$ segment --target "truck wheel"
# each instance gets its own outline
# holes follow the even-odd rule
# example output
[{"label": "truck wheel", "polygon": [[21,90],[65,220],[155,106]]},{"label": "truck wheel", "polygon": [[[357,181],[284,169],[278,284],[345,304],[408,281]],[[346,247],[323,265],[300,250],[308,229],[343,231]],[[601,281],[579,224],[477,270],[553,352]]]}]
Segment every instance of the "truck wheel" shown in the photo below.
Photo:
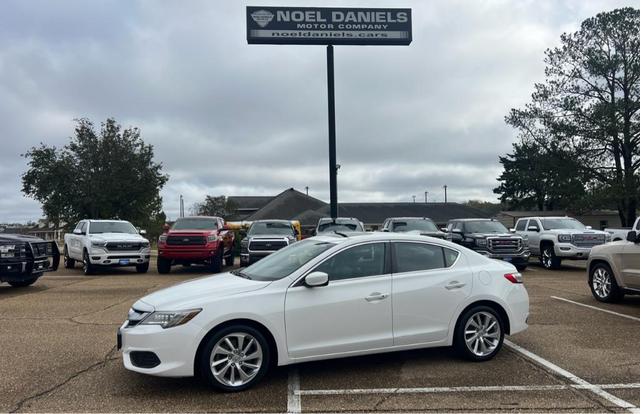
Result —
[{"label": "truck wheel", "polygon": [[233,247],[230,253],[225,259],[225,265],[228,266],[233,266],[234,264],[235,257]]},{"label": "truck wheel", "polygon": [[559,269],[561,261],[555,254],[554,249],[554,245],[549,243],[545,244],[541,247],[541,252],[540,261],[543,267],[549,270]]},{"label": "truck wheel", "polygon": [[171,260],[159,257],[157,260],[157,269],[159,274],[166,274],[170,272],[171,268]]},{"label": "truck wheel", "polygon": [[515,267],[516,267],[518,271],[522,271],[526,270],[527,266],[527,264],[523,264],[521,265],[515,265]]},{"label": "truck wheel", "polygon": [[31,285],[36,282],[39,277],[39,275],[34,277],[27,279],[19,281],[15,281],[7,282],[13,287],[25,287]]},{"label": "truck wheel", "polygon": [[223,249],[221,248],[211,257],[210,261],[210,265],[209,267],[212,272],[217,273],[221,272],[223,265]]},{"label": "truck wheel", "polygon": [[616,302],[622,299],[623,293],[619,287],[611,269],[606,263],[599,263],[590,268],[589,279],[589,285],[593,295],[598,301],[609,303]]},{"label": "truck wheel", "polygon": [[137,265],[136,266],[136,272],[139,273],[147,273],[147,272],[149,268],[149,262],[146,263]]},{"label": "truck wheel", "polygon": [[75,260],[70,258],[68,254],[68,249],[66,244],[64,247],[64,267],[68,269],[73,269],[75,266]]},{"label": "truck wheel", "polygon": [[90,275],[94,273],[94,265],[91,264],[88,253],[85,249],[83,255],[83,271],[85,275]]}]

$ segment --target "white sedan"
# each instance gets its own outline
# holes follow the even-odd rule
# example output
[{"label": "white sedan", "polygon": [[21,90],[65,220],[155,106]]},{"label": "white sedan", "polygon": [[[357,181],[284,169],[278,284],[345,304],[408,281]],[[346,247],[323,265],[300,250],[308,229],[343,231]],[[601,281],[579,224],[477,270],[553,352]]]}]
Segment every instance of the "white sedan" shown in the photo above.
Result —
[{"label": "white sedan", "polygon": [[140,373],[176,377],[200,375],[215,387],[225,391],[242,391],[259,381],[270,367],[308,361],[403,350],[454,345],[465,358],[477,361],[492,359],[501,348],[504,336],[527,329],[529,299],[520,275],[511,264],[487,258],[463,247],[443,240],[407,234],[381,233],[364,233],[355,235],[329,234],[308,239],[285,248],[246,268],[190,281],[155,292],[137,301],[130,310],[128,319],[119,330],[118,341],[126,368]]}]

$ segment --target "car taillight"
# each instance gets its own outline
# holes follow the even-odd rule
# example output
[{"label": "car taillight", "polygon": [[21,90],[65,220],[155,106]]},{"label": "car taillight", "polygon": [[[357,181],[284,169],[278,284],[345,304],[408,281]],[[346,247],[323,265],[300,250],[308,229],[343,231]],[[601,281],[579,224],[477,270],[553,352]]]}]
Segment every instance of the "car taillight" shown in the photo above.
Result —
[{"label": "car taillight", "polygon": [[504,274],[504,277],[509,281],[516,284],[519,283],[523,283],[522,276],[520,273],[514,272],[516,273],[510,273]]}]

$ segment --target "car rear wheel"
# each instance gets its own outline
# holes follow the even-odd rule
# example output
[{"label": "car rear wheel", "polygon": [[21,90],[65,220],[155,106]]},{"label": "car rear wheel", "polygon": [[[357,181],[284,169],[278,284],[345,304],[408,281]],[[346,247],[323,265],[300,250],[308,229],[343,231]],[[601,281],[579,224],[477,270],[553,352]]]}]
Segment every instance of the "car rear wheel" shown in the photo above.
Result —
[{"label": "car rear wheel", "polygon": [[69,257],[67,245],[65,245],[64,248],[64,267],[68,269],[71,269],[75,267],[75,260]]},{"label": "car rear wheel", "polygon": [[540,260],[543,267],[549,270],[557,269],[560,267],[561,261],[555,254],[554,249],[554,245],[550,244],[546,244],[542,246]]},{"label": "car rear wheel", "polygon": [[591,268],[589,284],[593,295],[598,301],[605,302],[614,302],[618,301],[623,297],[623,293],[618,285],[611,269],[607,264],[599,263]]},{"label": "car rear wheel", "polygon": [[224,328],[208,339],[200,355],[199,365],[201,373],[213,387],[223,391],[230,392],[241,391],[252,386],[262,378],[269,368],[271,355],[268,343],[261,332],[249,326],[235,325]]},{"label": "car rear wheel", "polygon": [[485,361],[493,358],[499,351],[502,346],[504,337],[503,323],[501,318],[495,310],[487,306],[476,306],[465,312],[459,321],[455,334],[455,346],[458,351],[464,358],[474,361]]},{"label": "car rear wheel", "polygon": [[94,265],[91,264],[88,253],[85,249],[83,255],[83,271],[85,275],[90,275],[94,273]]},{"label": "car rear wheel", "polygon": [[171,268],[171,260],[164,258],[159,257],[157,260],[157,269],[159,274],[166,274],[170,272]]}]

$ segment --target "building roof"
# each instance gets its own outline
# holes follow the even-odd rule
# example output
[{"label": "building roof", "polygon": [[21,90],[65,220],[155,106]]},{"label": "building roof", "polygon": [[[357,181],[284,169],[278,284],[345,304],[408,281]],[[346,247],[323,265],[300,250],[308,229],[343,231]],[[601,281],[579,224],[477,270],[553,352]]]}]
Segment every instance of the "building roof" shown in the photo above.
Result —
[{"label": "building roof", "polygon": [[293,219],[300,214],[308,210],[315,210],[327,205],[322,201],[291,188],[284,191],[271,199],[268,203],[245,219],[249,221],[265,219],[280,219],[289,220]]},{"label": "building roof", "polygon": [[316,226],[318,222],[321,218],[329,217],[329,215],[320,212],[316,210],[307,210],[292,218],[292,220],[298,220],[302,226]]},{"label": "building roof", "polygon": [[597,210],[589,211],[577,214],[563,210],[553,210],[549,211],[501,211],[496,215],[503,215],[512,217],[516,218],[527,217],[554,217],[577,216],[590,216],[611,215],[618,216],[618,211],[614,210]]},{"label": "building roof", "polygon": [[272,200],[275,196],[229,196],[227,199],[228,202],[233,203],[236,209],[240,210],[253,209],[257,210],[263,207]]},{"label": "building roof", "polygon": [[[338,206],[338,216],[345,217],[355,217],[367,224],[382,224],[386,218],[395,217],[422,217],[429,218],[438,223],[444,223],[451,219],[460,218],[489,218],[488,214],[480,210],[457,203],[381,203],[369,202],[367,203],[340,203]],[[326,205],[318,210],[322,214],[329,215],[329,206]]]}]

